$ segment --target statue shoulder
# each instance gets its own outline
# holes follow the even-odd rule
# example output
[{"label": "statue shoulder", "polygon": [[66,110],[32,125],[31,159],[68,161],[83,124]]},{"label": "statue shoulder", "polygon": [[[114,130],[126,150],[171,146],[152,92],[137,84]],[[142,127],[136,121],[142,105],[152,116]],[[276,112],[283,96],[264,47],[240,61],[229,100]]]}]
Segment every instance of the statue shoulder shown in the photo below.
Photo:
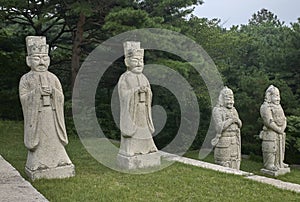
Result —
[{"label": "statue shoulder", "polygon": [[130,78],[134,75],[132,75],[133,73],[129,71],[124,72],[121,76],[120,75],[119,82],[123,82],[127,80],[132,79]]},{"label": "statue shoulder", "polygon": [[127,72],[124,72],[120,77],[118,82],[122,82],[127,76]]},{"label": "statue shoulder", "polygon": [[263,111],[270,110],[271,107],[269,103],[265,102],[261,105],[260,109],[261,113]]},{"label": "statue shoulder", "polygon": [[57,76],[53,73],[49,71],[47,71],[48,76],[52,79],[59,80]]},{"label": "statue shoulder", "polygon": [[29,71],[29,72],[23,75],[20,79],[20,83],[26,82],[30,80],[31,79],[33,79],[34,75],[32,71]]},{"label": "statue shoulder", "polygon": [[261,116],[266,118],[272,116],[272,108],[270,104],[266,102],[265,102],[261,105],[260,110],[260,114]]},{"label": "statue shoulder", "polygon": [[140,73],[141,77],[142,77],[148,80],[146,76],[142,73]]},{"label": "statue shoulder", "polygon": [[222,114],[224,110],[223,111],[223,107],[219,106],[215,106],[212,111],[214,115],[215,114]]},{"label": "statue shoulder", "polygon": [[149,82],[149,81],[147,77],[142,73],[141,72],[141,76],[148,84]]},{"label": "statue shoulder", "polygon": [[234,106],[232,109],[234,114],[238,116],[238,112],[236,108]]}]

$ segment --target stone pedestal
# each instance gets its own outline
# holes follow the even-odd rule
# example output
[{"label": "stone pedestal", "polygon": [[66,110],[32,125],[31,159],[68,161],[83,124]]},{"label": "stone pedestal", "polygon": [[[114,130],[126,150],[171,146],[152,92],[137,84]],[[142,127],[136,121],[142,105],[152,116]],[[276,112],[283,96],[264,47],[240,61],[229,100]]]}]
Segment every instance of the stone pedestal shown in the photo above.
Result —
[{"label": "stone pedestal", "polygon": [[25,168],[25,172],[29,178],[33,181],[37,179],[41,179],[43,178],[47,179],[62,178],[66,178],[75,176],[75,167],[72,163],[71,165],[62,166],[58,167],[45,169],[32,171],[26,167]]},{"label": "stone pedestal", "polygon": [[132,156],[125,156],[121,154],[118,154],[117,159],[117,163],[120,168],[130,170],[145,168],[147,168],[156,166],[160,166],[161,162],[160,155],[158,152],[153,152],[155,153],[144,154]]},{"label": "stone pedestal", "polygon": [[277,171],[274,171],[268,170],[264,168],[260,170],[261,172],[261,173],[273,176],[285,175],[286,173],[290,173],[290,168],[281,168]]}]

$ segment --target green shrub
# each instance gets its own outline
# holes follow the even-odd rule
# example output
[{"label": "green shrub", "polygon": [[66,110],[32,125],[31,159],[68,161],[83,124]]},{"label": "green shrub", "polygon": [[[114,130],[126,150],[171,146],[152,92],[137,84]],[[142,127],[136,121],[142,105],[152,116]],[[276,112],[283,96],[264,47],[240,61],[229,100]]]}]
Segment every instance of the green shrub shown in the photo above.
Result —
[{"label": "green shrub", "polygon": [[300,162],[300,116],[288,116],[287,119],[286,138],[286,161],[290,163],[295,163],[299,164]]}]

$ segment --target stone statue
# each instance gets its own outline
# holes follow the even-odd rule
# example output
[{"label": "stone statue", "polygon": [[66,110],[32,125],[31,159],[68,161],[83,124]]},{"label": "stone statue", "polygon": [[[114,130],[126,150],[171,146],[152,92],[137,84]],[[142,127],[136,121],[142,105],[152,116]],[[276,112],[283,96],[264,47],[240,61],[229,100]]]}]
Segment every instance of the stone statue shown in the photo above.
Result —
[{"label": "stone statue", "polygon": [[213,119],[215,124],[216,136],[211,142],[214,147],[215,145],[214,154],[215,163],[223,166],[233,168],[238,170],[240,169],[241,155],[241,141],[240,130],[242,123],[240,119],[237,111],[234,106],[234,96],[232,90],[225,86],[221,91],[219,97],[218,104],[214,108],[212,114]]},{"label": "stone statue", "polygon": [[290,171],[288,164],[283,163],[284,159],[285,147],[285,142],[286,136],[284,132],[287,124],[285,115],[283,110],[280,104],[280,93],[278,89],[274,85],[270,85],[266,91],[265,96],[264,103],[261,105],[260,112],[264,124],[263,129],[260,133],[259,137],[262,139],[262,145],[263,159],[264,169],[261,169],[261,172],[273,175],[275,176],[284,174]]},{"label": "stone statue", "polygon": [[48,67],[50,63],[50,59],[48,55],[48,51],[49,47],[46,43],[46,38],[42,36],[26,36],[26,42],[28,55],[26,58],[26,63],[31,69],[31,71],[22,76],[19,85],[19,94],[22,106],[24,118],[24,142],[28,152],[27,160],[25,170],[28,176],[33,180],[40,178],[61,178],[74,176],[74,167],[66,152],[64,147],[68,142],[65,126],[63,109],[64,105],[64,97],[61,85],[57,77],[48,71]]},{"label": "stone statue", "polygon": [[[154,133],[154,128],[152,120],[151,108],[152,96],[150,85],[148,80],[142,72],[144,67],[143,57],[144,55],[144,50],[140,48],[140,42],[129,41],[124,43],[125,63],[127,67],[127,71],[122,74],[118,82],[118,90],[120,102],[120,119],[121,141],[118,159],[120,166],[130,169],[152,166],[153,165],[135,165],[135,161],[138,157],[140,161],[144,161],[140,158],[148,158],[147,162],[151,158],[155,158],[153,163],[156,165],[159,164],[157,155],[151,155],[143,156],[144,154],[157,153],[157,149],[152,138],[152,134]],[[135,157],[137,158],[130,158]]]}]

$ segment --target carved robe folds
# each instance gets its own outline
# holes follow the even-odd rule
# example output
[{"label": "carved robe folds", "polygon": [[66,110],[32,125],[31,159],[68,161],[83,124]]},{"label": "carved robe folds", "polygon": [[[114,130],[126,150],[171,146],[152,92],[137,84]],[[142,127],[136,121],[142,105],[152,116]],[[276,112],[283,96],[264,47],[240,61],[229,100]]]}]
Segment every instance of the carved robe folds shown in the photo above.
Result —
[{"label": "carved robe folds", "polygon": [[[65,126],[63,110],[64,96],[62,92],[61,84],[55,75],[47,71],[45,72],[37,72],[31,71],[24,75],[21,79],[19,87],[20,98],[24,116],[24,141],[28,151],[28,156],[26,164],[26,168],[33,171],[39,169],[54,168],[60,166],[72,164],[66,152],[64,147],[68,142]],[[52,90],[52,95],[47,97],[42,93],[41,89],[42,85],[48,85]]]},{"label": "carved robe folds", "polygon": [[225,107],[215,107],[213,110],[213,118],[216,126],[217,134],[219,134],[219,138],[217,144],[215,145],[214,156],[215,162],[220,165],[240,170],[241,154],[241,147],[240,126],[236,123],[230,123],[234,119],[239,120],[238,114],[235,108],[229,109]]},{"label": "carved robe folds", "polygon": [[[151,116],[151,108],[152,94],[149,83],[146,77],[142,74],[136,74],[130,71],[126,71],[120,78],[118,83],[118,87],[120,102],[120,128],[122,133],[121,138],[120,154],[127,156],[132,156],[136,154],[145,154],[157,151],[157,149],[152,138],[152,133],[154,132],[154,128]],[[139,92],[140,86],[144,86],[146,90],[142,93]]]}]

